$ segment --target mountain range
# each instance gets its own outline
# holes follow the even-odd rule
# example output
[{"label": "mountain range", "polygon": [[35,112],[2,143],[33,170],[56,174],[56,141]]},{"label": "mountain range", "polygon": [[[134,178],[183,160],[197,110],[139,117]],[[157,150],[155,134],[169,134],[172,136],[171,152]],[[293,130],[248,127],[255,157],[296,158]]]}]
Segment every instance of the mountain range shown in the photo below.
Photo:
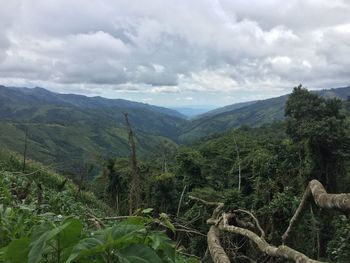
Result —
[{"label": "mountain range", "polygon": [[[283,119],[285,103],[289,95],[264,100],[247,102],[230,105],[201,114],[191,119],[175,110],[121,99],[108,99],[100,97],[88,97],[80,95],[55,93],[42,88],[19,88],[0,86],[0,146],[18,152],[23,152],[24,138],[28,128],[28,155],[32,158],[47,164],[54,163],[59,166],[57,170],[72,172],[76,168],[81,166],[84,160],[95,158],[99,156],[125,156],[129,154],[128,135],[126,130],[124,113],[127,113],[132,126],[135,131],[138,154],[144,158],[159,154],[182,143],[187,143],[243,125],[257,127],[263,124]],[[337,97],[344,100],[350,96],[350,87],[339,88],[319,91],[314,91],[325,97]]]}]

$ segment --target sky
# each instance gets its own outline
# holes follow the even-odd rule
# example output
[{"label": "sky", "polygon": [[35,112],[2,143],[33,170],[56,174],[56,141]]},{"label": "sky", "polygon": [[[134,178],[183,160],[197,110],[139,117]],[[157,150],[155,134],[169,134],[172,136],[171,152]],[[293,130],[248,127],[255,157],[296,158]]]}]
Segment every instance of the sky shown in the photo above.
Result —
[{"label": "sky", "polygon": [[40,86],[59,93],[70,93],[126,99],[164,106],[198,106],[202,105],[221,106],[244,101],[263,99],[289,93],[293,87],[301,83],[310,89],[332,88],[350,85],[350,1],[345,0],[148,0],[0,0],[0,85],[30,87]]}]

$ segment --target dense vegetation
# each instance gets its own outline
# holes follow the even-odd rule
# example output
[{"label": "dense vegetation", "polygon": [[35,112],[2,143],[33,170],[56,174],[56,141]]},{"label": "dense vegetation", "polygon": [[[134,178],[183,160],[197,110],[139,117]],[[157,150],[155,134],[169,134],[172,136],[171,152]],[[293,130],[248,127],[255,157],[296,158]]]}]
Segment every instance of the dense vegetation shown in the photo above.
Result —
[{"label": "dense vegetation", "polygon": [[[281,244],[281,237],[300,202],[304,191],[311,179],[317,179],[331,192],[350,192],[350,136],[349,101],[322,98],[298,86],[289,97],[286,104],[285,121],[254,127],[245,126],[193,142],[191,147],[183,146],[177,148],[170,142],[158,145],[158,154],[146,159],[139,157],[137,170],[141,183],[138,190],[141,196],[138,206],[130,215],[129,200],[134,171],[129,158],[114,156],[98,160],[99,174],[91,181],[86,181],[83,186],[79,180],[75,180],[77,185],[69,181],[62,186],[63,178],[31,164],[24,174],[19,172],[23,165],[17,158],[7,154],[1,155],[1,219],[0,230],[4,237],[1,241],[1,258],[10,262],[26,262],[23,258],[28,257],[29,262],[83,262],[87,256],[95,262],[142,262],[141,257],[147,262],[189,262],[196,259],[183,258],[180,254],[211,262],[207,249],[206,234],[209,228],[205,220],[211,217],[211,209],[189,199],[189,195],[214,202],[223,202],[225,213],[242,209],[252,212],[259,221],[269,243],[276,245]],[[311,203],[287,241],[288,245],[312,258],[326,261],[347,263],[350,256],[350,223],[346,215],[339,212],[321,210],[316,205]],[[226,233],[221,235],[221,243],[232,262],[286,262],[265,255],[245,237]],[[26,197],[18,200],[19,193],[33,180]],[[249,216],[242,214],[236,220],[250,222]],[[23,253],[12,253],[20,248]]]},{"label": "dense vegetation", "polygon": [[[75,184],[35,163],[27,164],[26,173],[17,172],[22,169],[22,163],[16,155],[1,151],[0,160],[0,262],[28,262],[32,263],[39,262],[144,262],[197,262],[193,259],[186,259],[175,251],[175,245],[165,233],[164,229],[171,231],[175,230],[165,214],[160,215],[159,219],[150,217],[151,209],[146,209],[122,222],[108,221],[104,223],[97,218],[108,215],[113,212],[109,206],[97,199],[92,193],[81,191]],[[159,230],[159,225],[166,226]]]}]

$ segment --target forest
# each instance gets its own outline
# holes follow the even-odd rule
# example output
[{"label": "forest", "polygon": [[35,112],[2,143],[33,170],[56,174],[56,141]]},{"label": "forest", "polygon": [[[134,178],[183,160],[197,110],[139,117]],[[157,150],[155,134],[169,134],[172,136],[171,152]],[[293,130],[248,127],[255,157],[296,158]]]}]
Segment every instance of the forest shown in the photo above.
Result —
[{"label": "forest", "polygon": [[[212,262],[217,263],[240,262],[350,262],[350,99],[326,98],[307,90],[300,85],[286,98],[283,119],[260,125],[242,125],[178,144],[167,138],[159,136],[153,141],[157,146],[145,147],[138,138],[140,131],[133,126],[135,113],[123,115],[126,125],[123,134],[129,154],[120,156],[111,151],[108,156],[98,156],[94,159],[86,158],[80,163],[78,172],[66,174],[55,171],[55,167],[32,160],[22,153],[3,148],[0,153],[0,262],[28,263],[47,262],[126,262],[131,263],[152,262]],[[144,148],[142,156],[138,154],[139,146]]]}]

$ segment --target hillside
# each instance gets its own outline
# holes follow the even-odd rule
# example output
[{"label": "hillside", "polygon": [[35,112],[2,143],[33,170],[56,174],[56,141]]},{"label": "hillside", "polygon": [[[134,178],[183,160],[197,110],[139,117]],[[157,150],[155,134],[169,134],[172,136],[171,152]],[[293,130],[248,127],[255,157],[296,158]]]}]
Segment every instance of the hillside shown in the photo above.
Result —
[{"label": "hillside", "polygon": [[[121,222],[103,222],[98,218],[114,215],[115,211],[103,200],[97,199],[94,194],[83,189],[60,174],[54,173],[38,163],[28,162],[24,174],[22,170],[22,162],[19,156],[0,149],[0,261],[17,263],[66,262],[137,262],[154,263],[168,262],[179,263],[190,262],[195,263],[200,262],[192,258],[183,256],[175,250],[175,243],[165,233],[163,226],[156,228],[151,224],[156,221],[174,228],[168,219],[160,218],[152,218],[146,210],[140,211],[138,215],[126,219]],[[116,251],[119,253],[113,253],[109,251]]]},{"label": "hillside", "polygon": [[11,88],[0,86],[0,146],[18,152],[22,152],[24,143],[25,131],[28,127],[28,153],[29,157],[47,164],[59,163],[59,170],[72,172],[70,167],[76,166],[84,159],[90,159],[100,155],[105,156],[113,155],[118,156],[124,156],[129,154],[128,137],[125,125],[124,111],[128,113],[129,119],[136,133],[137,152],[144,157],[152,153],[157,154],[159,148],[166,140],[172,145],[171,139],[175,139],[181,127],[185,121],[180,114],[175,111],[150,105],[122,100],[111,100],[98,97],[90,98],[84,96],[54,93],[41,88],[30,89],[24,88]]},{"label": "hillside", "polygon": [[[220,133],[228,129],[246,125],[254,127],[258,127],[263,124],[281,120],[284,118],[284,108],[288,95],[278,97],[249,103],[251,102],[230,105],[207,113],[195,119],[184,127],[183,132],[179,137],[180,141],[185,142],[190,142],[216,133]],[[350,94],[350,86],[346,87],[317,91],[312,91],[324,97],[329,98],[336,97],[345,101]]]}]

